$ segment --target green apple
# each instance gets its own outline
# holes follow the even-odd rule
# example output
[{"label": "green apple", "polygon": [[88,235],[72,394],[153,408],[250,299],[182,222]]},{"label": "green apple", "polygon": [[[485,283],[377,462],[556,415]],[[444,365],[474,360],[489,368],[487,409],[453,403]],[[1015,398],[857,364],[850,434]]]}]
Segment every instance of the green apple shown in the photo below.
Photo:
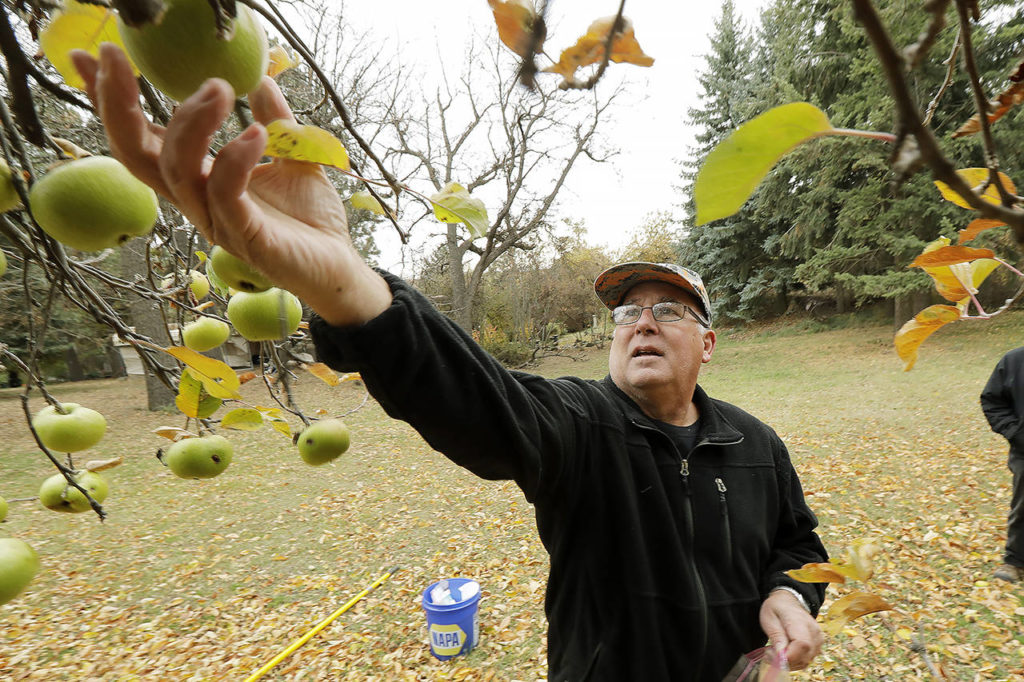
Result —
[{"label": "green apple", "polygon": [[166,11],[160,21],[132,28],[118,18],[118,29],[129,56],[145,77],[168,96],[179,101],[186,99],[209,78],[218,77],[228,81],[239,98],[257,87],[269,64],[269,57],[267,36],[255,13],[241,2],[235,5],[238,14],[229,40],[219,40],[213,12],[207,0],[165,0]]},{"label": "green apple", "polygon": [[221,320],[204,316],[185,325],[182,330],[182,340],[185,346],[198,352],[208,351],[221,345],[227,340],[230,334],[230,326]]},{"label": "green apple", "polygon": [[118,246],[132,238],[149,233],[157,219],[157,198],[153,190],[137,179],[116,159],[100,156],[89,156],[61,164],[33,184],[29,194],[30,210],[37,223],[48,234],[61,243],[78,250],[95,251]]},{"label": "green apple", "polygon": [[[83,493],[67,482],[63,474],[57,473],[46,479],[42,484],[39,491],[39,498],[44,507],[55,511],[71,513],[79,513],[89,511],[91,507],[89,501]],[[109,490],[106,480],[96,472],[85,470],[74,475],[74,479],[80,486],[88,491],[90,496],[98,503],[102,503],[107,497]]]},{"label": "green apple", "polygon": [[14,209],[20,207],[22,203],[14,184],[12,177],[12,172],[8,164],[0,157],[0,212],[6,212]]},{"label": "green apple", "polygon": [[201,479],[212,478],[222,473],[232,461],[233,447],[227,439],[218,435],[211,435],[202,437],[186,438],[175,443],[163,454],[163,460],[176,476],[188,479]]},{"label": "green apple", "polygon": [[271,288],[265,291],[257,293],[238,292],[230,297],[227,308],[228,319],[240,335],[250,341],[273,340],[283,339],[297,330],[301,320],[302,308],[298,298],[288,291],[276,288]]},{"label": "green apple", "polygon": [[[188,274],[190,279],[189,286],[193,296],[197,301],[202,299],[207,296],[210,290],[210,283],[207,277],[202,273],[195,270],[190,270]],[[162,280],[161,285],[161,289],[167,289],[173,287],[175,283],[175,279],[174,275],[169,275]]]},{"label": "green apple", "polygon": [[350,442],[350,435],[347,427],[340,419],[325,419],[316,422],[304,429],[298,438],[297,445],[301,457],[306,463],[314,466],[324,464],[338,457],[348,449]]},{"label": "green apple", "polygon": [[5,520],[9,509],[7,501],[0,496],[0,521]]},{"label": "green apple", "polygon": [[62,403],[63,413],[59,412],[54,405],[48,405],[35,414],[32,420],[32,425],[43,444],[50,450],[69,453],[87,449],[98,443],[102,438],[106,429],[106,419],[98,412],[75,403]]},{"label": "green apple", "polygon": [[272,287],[272,283],[256,269],[219,246],[214,246],[210,251],[208,269],[212,268],[220,280],[229,287],[242,292],[253,293],[264,291]]},{"label": "green apple", "polygon": [[38,556],[32,547],[22,540],[15,538],[0,538],[0,605],[8,603],[23,592],[39,571],[40,563]]}]

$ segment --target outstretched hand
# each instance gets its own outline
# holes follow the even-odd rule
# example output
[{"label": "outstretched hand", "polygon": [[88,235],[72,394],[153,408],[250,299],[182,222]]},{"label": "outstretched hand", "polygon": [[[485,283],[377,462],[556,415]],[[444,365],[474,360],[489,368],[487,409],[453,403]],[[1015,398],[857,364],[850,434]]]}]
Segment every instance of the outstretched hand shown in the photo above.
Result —
[{"label": "outstretched hand", "polygon": [[126,55],[113,44],[102,44],[99,61],[79,50],[71,56],[104,123],[112,153],[137,177],[176,205],[212,244],[216,244],[253,265],[277,285],[290,290],[333,324],[354,324],[373,318],[387,307],[391,297],[386,283],[361,260],[349,237],[344,205],[320,165],[281,159],[259,164],[268,140],[264,126],[277,118],[295,120],[274,80],[264,76],[259,88],[248,96],[255,122],[222,148],[215,160],[208,155],[209,143],[233,108],[234,94],[228,82],[212,78],[177,108],[166,129],[148,121],[139,104],[139,90]]}]

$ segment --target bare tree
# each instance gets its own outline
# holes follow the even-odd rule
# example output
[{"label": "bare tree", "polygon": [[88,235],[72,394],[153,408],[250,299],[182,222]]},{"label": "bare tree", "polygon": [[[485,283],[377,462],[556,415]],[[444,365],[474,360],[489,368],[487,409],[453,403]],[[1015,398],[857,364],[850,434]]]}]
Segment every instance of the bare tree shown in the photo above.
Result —
[{"label": "bare tree", "polygon": [[[383,158],[402,170],[402,177],[423,177],[437,191],[455,181],[488,204],[489,223],[485,236],[474,239],[461,224],[447,223],[440,234],[448,250],[452,317],[467,330],[474,322],[474,302],[488,267],[509,250],[535,248],[540,229],[550,217],[557,198],[581,156],[602,163],[615,153],[606,147],[598,135],[600,122],[621,91],[615,88],[605,97],[595,91],[568,94],[540,81],[532,92],[518,85],[515,70],[496,44],[482,50],[470,45],[464,70],[454,84],[446,76],[428,101],[425,97],[416,114],[390,120],[394,141]],[[433,215],[429,206],[420,216],[412,218],[412,226]]]}]

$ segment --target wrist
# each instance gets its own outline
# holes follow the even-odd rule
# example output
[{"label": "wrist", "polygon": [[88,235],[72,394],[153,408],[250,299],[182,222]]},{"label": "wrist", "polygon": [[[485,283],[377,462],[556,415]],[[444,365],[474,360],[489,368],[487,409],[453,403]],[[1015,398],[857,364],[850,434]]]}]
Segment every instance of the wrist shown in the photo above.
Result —
[{"label": "wrist", "polygon": [[811,613],[811,609],[803,595],[800,592],[793,588],[788,586],[777,586],[770,591],[769,596],[780,591],[791,594],[797,601],[803,609],[809,613]]}]

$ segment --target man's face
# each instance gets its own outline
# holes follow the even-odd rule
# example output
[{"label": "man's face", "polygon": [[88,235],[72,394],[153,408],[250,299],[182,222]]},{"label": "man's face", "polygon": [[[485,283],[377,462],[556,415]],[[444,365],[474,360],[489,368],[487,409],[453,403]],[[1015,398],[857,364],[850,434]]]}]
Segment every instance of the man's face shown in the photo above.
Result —
[{"label": "man's face", "polygon": [[[654,319],[652,310],[646,309],[636,323],[615,326],[609,360],[609,369],[611,377],[618,387],[632,397],[650,399],[663,389],[669,389],[667,396],[692,393],[701,364],[710,361],[715,342],[714,331],[706,330],[688,313],[680,321],[659,322]],[[643,282],[632,288],[621,303],[648,306],[664,301],[684,303],[697,311],[701,310],[696,298],[682,288],[660,282]]]}]

